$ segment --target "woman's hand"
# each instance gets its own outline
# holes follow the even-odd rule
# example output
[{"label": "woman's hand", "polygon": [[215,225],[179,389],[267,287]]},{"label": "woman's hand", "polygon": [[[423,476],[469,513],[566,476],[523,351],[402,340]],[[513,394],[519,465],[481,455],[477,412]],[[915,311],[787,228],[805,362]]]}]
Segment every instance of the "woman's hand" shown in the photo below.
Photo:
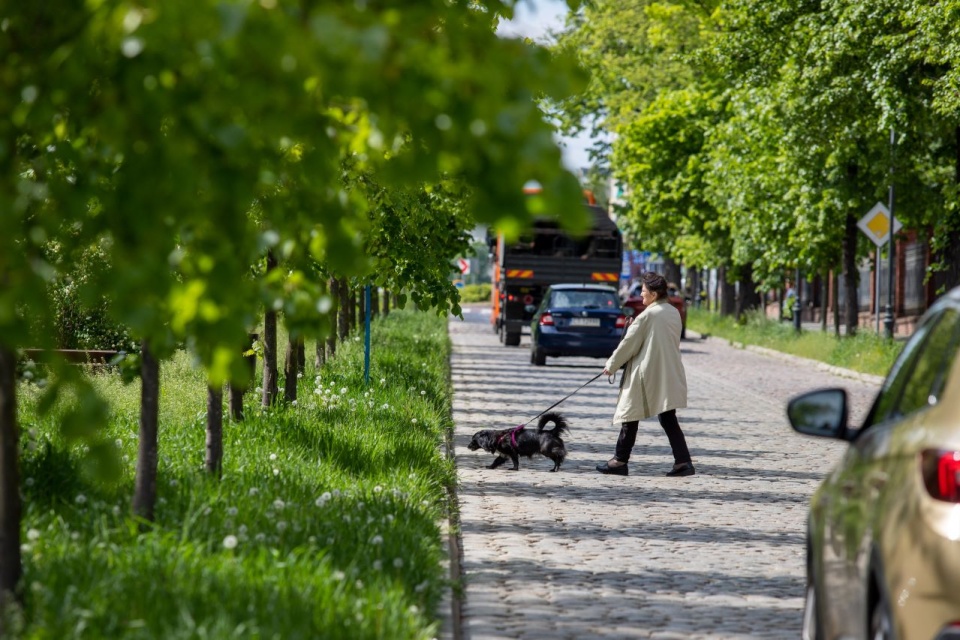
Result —
[{"label": "woman's hand", "polygon": [[604,368],[603,372],[605,375],[609,376],[611,375],[609,371],[605,368]]}]

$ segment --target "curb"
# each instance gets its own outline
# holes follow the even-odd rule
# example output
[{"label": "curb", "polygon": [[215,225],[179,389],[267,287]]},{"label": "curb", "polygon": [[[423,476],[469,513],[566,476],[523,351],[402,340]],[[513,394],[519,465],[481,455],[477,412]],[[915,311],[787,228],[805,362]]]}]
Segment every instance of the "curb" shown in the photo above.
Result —
[{"label": "curb", "polygon": [[721,338],[723,340],[729,343],[731,347],[745,350],[786,361],[813,367],[818,370],[837,376],[855,380],[865,383],[879,386],[884,382],[884,377],[859,372],[839,367],[814,360],[797,356],[758,346],[745,344]]}]

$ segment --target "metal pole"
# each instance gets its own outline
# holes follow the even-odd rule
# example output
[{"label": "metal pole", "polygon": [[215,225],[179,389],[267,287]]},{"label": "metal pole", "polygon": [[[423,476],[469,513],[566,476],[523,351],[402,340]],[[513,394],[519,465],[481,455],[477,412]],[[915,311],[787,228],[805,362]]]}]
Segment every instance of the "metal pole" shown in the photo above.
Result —
[{"label": "metal pole", "polygon": [[799,333],[801,330],[801,312],[802,308],[801,301],[801,293],[800,270],[798,266],[795,273],[795,282],[794,286],[795,290],[795,297],[793,307],[793,321],[795,330]]},{"label": "metal pole", "polygon": [[892,127],[890,133],[891,157],[890,171],[889,202],[888,206],[890,214],[888,241],[889,264],[888,271],[888,293],[886,310],[884,322],[886,337],[892,339],[894,335],[894,313],[893,309],[894,269],[894,224],[895,220],[894,209],[894,181],[895,133]]},{"label": "metal pole", "polygon": [[881,313],[881,247],[877,245],[876,249],[875,268],[876,272],[875,281],[875,302],[874,306],[876,317],[876,332],[879,337],[880,333]]},{"label": "metal pole", "polygon": [[366,285],[364,294],[365,298],[365,332],[364,371],[364,380],[365,384],[369,384],[370,359],[370,346],[371,296],[371,285]]}]

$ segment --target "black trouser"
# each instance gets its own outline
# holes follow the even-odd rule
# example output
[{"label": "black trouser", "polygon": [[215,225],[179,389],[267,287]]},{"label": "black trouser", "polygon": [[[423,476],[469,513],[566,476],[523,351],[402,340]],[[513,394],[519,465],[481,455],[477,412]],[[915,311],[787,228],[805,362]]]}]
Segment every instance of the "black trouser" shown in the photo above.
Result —
[{"label": "black trouser", "polygon": [[[658,414],[658,419],[669,440],[676,464],[691,462],[691,457],[684,436],[677,419],[675,409]],[[621,462],[628,462],[633,447],[635,443],[639,421],[622,422],[621,431],[616,446],[615,458]]]}]

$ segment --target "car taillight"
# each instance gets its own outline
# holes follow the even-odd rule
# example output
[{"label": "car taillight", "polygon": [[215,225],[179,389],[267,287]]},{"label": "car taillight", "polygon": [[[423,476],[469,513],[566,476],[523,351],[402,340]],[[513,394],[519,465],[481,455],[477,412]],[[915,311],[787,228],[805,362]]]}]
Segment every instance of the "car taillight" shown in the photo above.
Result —
[{"label": "car taillight", "polygon": [[551,314],[545,313],[540,317],[539,321],[539,325],[544,326],[554,326],[554,321]]},{"label": "car taillight", "polygon": [[511,294],[507,296],[507,300],[510,302],[512,302],[516,301],[517,297]]},{"label": "car taillight", "polygon": [[921,471],[927,491],[933,498],[944,501],[956,503],[960,502],[960,451],[926,450],[921,453]]},{"label": "car taillight", "polygon": [[623,315],[621,315],[617,317],[615,326],[617,327],[615,328],[621,329],[625,326],[627,321],[627,317]]}]

